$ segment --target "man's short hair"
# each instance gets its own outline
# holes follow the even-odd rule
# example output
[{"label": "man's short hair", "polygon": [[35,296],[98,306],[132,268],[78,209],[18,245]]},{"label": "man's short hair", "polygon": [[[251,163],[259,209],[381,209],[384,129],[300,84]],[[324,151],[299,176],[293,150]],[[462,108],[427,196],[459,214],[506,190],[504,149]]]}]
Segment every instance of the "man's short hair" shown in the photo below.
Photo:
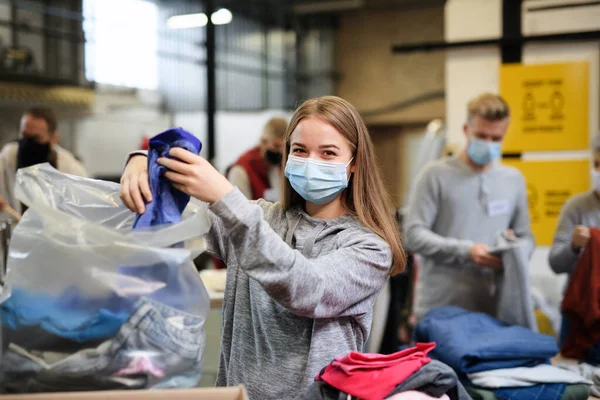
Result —
[{"label": "man's short hair", "polygon": [[288,121],[284,118],[271,118],[266,124],[263,129],[262,138],[269,139],[273,138],[284,139],[288,126]]},{"label": "man's short hair", "polygon": [[23,115],[28,115],[36,118],[43,119],[47,123],[49,132],[52,134],[56,132],[57,128],[57,121],[56,117],[54,113],[50,108],[45,107],[41,107],[33,107],[26,111]]},{"label": "man's short hair", "polygon": [[469,101],[467,108],[467,121],[471,122],[473,118],[478,117],[482,118],[488,121],[498,121],[506,119],[510,116],[510,109],[506,101],[499,96],[491,93],[483,93]]}]

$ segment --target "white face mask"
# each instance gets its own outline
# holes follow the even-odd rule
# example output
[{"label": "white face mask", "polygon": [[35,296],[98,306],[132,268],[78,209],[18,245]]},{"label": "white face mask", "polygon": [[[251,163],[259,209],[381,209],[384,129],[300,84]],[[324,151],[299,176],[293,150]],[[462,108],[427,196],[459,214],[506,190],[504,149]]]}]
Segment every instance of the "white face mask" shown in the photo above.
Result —
[{"label": "white face mask", "polygon": [[594,189],[600,193],[600,171],[595,170],[597,169],[592,169],[591,171],[591,175]]}]

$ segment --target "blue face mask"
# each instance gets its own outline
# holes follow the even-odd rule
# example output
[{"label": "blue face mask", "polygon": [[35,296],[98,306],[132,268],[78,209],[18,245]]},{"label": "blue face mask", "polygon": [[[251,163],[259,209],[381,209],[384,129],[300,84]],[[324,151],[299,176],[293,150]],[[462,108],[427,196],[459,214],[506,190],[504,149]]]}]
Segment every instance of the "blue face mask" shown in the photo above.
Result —
[{"label": "blue face mask", "polygon": [[467,149],[467,153],[470,159],[476,164],[480,166],[484,166],[489,164],[493,161],[497,159],[501,156],[501,142],[490,142],[474,138],[470,138],[469,143]]},{"label": "blue face mask", "polygon": [[335,199],[339,194],[343,190],[348,186],[347,167],[352,160],[347,163],[339,163],[313,160],[308,158],[304,158],[293,156],[289,156],[285,169],[285,177],[289,180],[292,187],[299,195],[307,201],[319,205],[323,205],[328,203]]}]

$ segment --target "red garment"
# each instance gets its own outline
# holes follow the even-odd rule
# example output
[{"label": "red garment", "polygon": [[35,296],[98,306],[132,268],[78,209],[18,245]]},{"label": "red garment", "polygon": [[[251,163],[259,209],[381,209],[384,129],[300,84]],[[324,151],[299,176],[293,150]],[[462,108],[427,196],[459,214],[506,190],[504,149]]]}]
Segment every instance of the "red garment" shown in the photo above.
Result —
[{"label": "red garment", "polygon": [[270,189],[267,166],[260,153],[259,147],[255,147],[242,155],[233,165],[242,166],[247,173],[253,194],[253,198],[249,200],[256,200],[263,198],[265,190]]},{"label": "red garment", "polygon": [[149,142],[150,138],[148,137],[143,137],[141,141],[140,148],[140,150],[149,150]]},{"label": "red garment", "polygon": [[573,273],[562,304],[562,309],[570,323],[570,330],[560,352],[565,356],[583,361],[588,350],[600,341],[600,230],[592,227],[590,241],[580,258]]},{"label": "red garment", "polygon": [[371,354],[352,352],[344,356],[338,357],[322,371],[316,379],[324,382],[347,394],[366,400],[378,400],[383,399],[391,393],[397,385],[403,382],[422,367],[432,361],[426,355],[435,348],[435,343],[419,343],[414,347],[389,355]]}]

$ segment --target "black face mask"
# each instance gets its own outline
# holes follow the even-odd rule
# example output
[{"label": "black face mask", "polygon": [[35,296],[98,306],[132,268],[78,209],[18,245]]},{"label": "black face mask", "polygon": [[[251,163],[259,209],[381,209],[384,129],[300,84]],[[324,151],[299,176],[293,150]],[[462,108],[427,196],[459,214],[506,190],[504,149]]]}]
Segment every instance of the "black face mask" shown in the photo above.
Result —
[{"label": "black face mask", "polygon": [[283,156],[281,152],[277,152],[269,150],[267,150],[265,154],[267,162],[271,164],[272,165],[277,166],[281,165]]},{"label": "black face mask", "polygon": [[51,148],[50,143],[42,144],[38,143],[35,139],[25,137],[19,140],[19,146],[17,160],[17,168],[24,168],[41,163],[45,163],[50,161]]}]

